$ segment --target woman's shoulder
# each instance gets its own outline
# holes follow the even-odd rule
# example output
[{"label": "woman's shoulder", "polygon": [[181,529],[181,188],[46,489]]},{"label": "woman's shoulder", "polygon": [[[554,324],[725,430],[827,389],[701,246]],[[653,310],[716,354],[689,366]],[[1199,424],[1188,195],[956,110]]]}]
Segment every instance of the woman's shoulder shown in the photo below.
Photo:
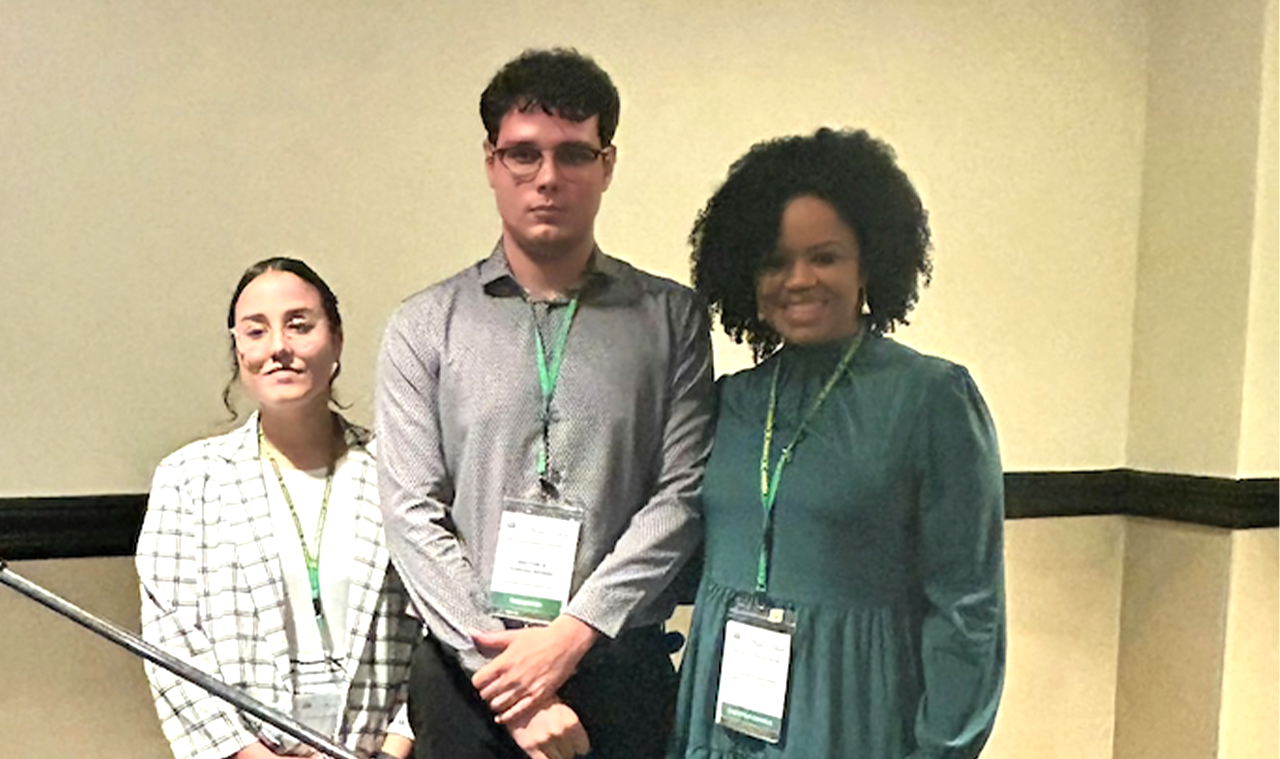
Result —
[{"label": "woman's shoulder", "polygon": [[966,366],[942,357],[926,354],[886,338],[878,338],[877,362],[883,367],[890,382],[884,385],[893,388],[892,392],[906,395],[930,418],[937,420],[950,419],[971,419],[976,424],[990,425],[990,413],[975,380]]},{"label": "woman's shoulder", "polygon": [[922,352],[885,335],[874,335],[868,337],[862,352],[865,362],[879,369],[932,376],[948,373],[959,365],[947,358]]},{"label": "woman's shoulder", "polygon": [[195,440],[177,449],[162,459],[160,466],[180,464],[186,462],[224,458],[229,450],[233,450],[241,444],[246,435],[251,436],[256,420],[251,417],[248,421],[229,431]]},{"label": "woman's shoulder", "polygon": [[[247,456],[253,458],[257,457],[256,440],[257,420],[255,414],[236,428],[223,433],[199,439],[182,446],[162,459],[160,467],[182,466],[200,462],[233,461]],[[338,415],[346,443],[350,449],[362,451],[373,457],[376,450],[376,439],[374,433],[367,428]]]},{"label": "woman's shoulder", "polygon": [[962,365],[944,357],[925,353],[903,344],[887,336],[874,336],[869,339],[859,360],[855,361],[855,367],[869,375],[881,375],[895,383],[926,386],[957,381],[967,381],[969,376],[967,369]]},{"label": "woman's shoulder", "polygon": [[772,364],[777,358],[776,354],[753,366],[720,376],[716,381],[716,389],[718,397],[721,401],[727,398],[741,397],[745,394],[749,395],[760,391],[761,386],[767,392]]},{"label": "woman's shoulder", "polygon": [[934,409],[947,405],[953,397],[979,398],[980,394],[966,367],[945,357],[928,354],[884,336],[876,336],[869,339],[865,347],[865,353],[857,358],[848,387],[887,407]]}]

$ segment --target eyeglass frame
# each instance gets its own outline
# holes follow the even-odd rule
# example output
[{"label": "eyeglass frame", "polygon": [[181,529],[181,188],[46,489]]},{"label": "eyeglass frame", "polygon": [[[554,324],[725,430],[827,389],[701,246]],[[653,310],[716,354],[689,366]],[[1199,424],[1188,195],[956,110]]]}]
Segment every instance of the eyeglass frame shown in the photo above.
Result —
[{"label": "eyeglass frame", "polygon": [[[498,148],[486,142],[486,148],[491,157],[495,158],[517,181],[528,181],[536,177],[545,163],[547,154],[551,154],[553,162],[561,172],[568,167],[571,173],[577,169],[585,169],[604,157],[614,155],[615,149],[612,144],[597,148],[585,142],[563,142],[551,148],[541,148],[531,143],[521,142]],[[513,169],[505,159],[513,150],[536,150],[539,155],[537,163],[528,171]],[[564,148],[584,150],[592,154],[591,159],[580,164],[566,164],[558,160],[558,153]]]}]

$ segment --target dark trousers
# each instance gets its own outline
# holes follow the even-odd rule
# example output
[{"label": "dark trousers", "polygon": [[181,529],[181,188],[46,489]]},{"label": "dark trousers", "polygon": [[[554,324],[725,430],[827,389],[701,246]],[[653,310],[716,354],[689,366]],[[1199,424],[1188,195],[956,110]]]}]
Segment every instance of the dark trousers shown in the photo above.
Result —
[{"label": "dark trousers", "polygon": [[[673,722],[678,679],[672,666],[663,632],[656,626],[624,631],[616,640],[601,640],[583,659],[577,671],[559,691],[560,698],[576,712],[586,731],[592,747],[591,759],[661,759]],[[431,637],[418,646],[412,659],[409,682],[409,717],[415,736],[414,759],[527,759],[527,755],[513,742],[506,728],[495,723],[493,715],[453,656]]]}]

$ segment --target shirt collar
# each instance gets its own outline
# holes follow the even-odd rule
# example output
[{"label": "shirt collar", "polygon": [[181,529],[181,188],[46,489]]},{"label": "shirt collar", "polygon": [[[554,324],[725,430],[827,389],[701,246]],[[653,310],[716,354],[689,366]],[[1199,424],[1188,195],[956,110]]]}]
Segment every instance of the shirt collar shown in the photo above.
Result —
[{"label": "shirt collar", "polygon": [[[512,273],[501,240],[499,240],[488,258],[481,262],[479,269],[480,282],[486,294],[496,297],[515,297],[524,295],[524,291]],[[582,287],[579,292],[582,296],[591,297],[605,292],[623,273],[622,263],[603,253],[597,245],[593,248]]]},{"label": "shirt collar", "polygon": [[[254,410],[244,424],[224,436],[221,446],[223,457],[229,461],[253,461],[259,458],[258,428],[260,423],[260,412]],[[367,448],[373,440],[373,435],[369,430],[351,423],[339,414],[338,419],[343,431],[344,439],[348,448]]]}]

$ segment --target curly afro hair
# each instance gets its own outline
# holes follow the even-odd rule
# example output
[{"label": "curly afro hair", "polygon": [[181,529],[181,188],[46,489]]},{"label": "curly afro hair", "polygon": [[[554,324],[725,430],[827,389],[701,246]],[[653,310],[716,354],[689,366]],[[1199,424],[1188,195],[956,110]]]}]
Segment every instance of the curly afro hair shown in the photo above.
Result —
[{"label": "curly afro hair", "polygon": [[862,131],[822,129],[811,136],[791,136],[758,143],[732,165],[725,181],[702,209],[691,232],[693,283],[734,341],[750,343],[757,361],[770,354],[783,340],[757,313],[756,284],[761,265],[778,241],[781,217],[789,201],[799,196],[814,196],[830,204],[855,234],[860,247],[860,267],[867,279],[865,324],[872,333],[883,334],[908,323],[907,316],[917,302],[920,280],[927,285],[931,279],[930,236],[927,214],[912,183],[897,165],[892,147]]}]

